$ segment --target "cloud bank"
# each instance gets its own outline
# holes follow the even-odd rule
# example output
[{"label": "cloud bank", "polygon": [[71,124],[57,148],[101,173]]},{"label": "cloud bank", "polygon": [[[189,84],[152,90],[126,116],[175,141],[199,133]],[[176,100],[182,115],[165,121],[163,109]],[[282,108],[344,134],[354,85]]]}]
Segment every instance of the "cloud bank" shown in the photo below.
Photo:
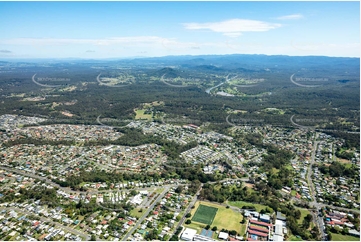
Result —
[{"label": "cloud bank", "polygon": [[184,23],[183,25],[186,29],[193,30],[208,30],[225,35],[231,37],[235,37],[240,36],[244,32],[262,32],[271,30],[277,28],[281,27],[283,25],[276,23],[272,23],[261,21],[256,20],[240,19],[232,19],[228,20],[219,22],[199,23]]}]

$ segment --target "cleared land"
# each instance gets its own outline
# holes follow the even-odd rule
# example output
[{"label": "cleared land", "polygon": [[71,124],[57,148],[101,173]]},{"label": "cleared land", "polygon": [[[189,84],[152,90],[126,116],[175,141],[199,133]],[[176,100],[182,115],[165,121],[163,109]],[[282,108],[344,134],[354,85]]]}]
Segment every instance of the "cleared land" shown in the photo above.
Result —
[{"label": "cleared land", "polygon": [[192,219],[192,221],[198,222],[206,224],[212,224],[214,218],[218,210],[218,208],[206,206],[204,205],[199,205],[198,209],[197,210]]}]

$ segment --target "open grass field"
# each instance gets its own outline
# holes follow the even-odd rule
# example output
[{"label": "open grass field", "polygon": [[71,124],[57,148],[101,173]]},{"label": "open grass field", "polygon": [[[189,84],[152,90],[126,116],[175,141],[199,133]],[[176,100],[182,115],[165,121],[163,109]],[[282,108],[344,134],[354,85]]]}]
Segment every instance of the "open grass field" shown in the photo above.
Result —
[{"label": "open grass field", "polygon": [[236,206],[234,207],[242,208],[244,206],[254,206],[256,208],[257,212],[259,212],[263,209],[266,209],[268,207],[268,208],[272,213],[273,211],[273,209],[269,207],[264,205],[259,204],[255,204],[241,201],[228,201],[227,204],[231,206]]},{"label": "open grass field", "polygon": [[212,224],[213,222],[213,220],[218,210],[218,208],[207,206],[200,204],[196,211],[196,212],[192,218],[192,221],[198,222],[206,224]]},{"label": "open grass field", "polygon": [[[226,207],[216,204],[208,202],[205,202],[201,201],[203,202],[198,202],[195,204],[195,208],[193,209],[191,213],[194,214],[198,209],[198,207],[204,205],[204,206],[217,208],[218,210],[215,216],[212,224],[210,224],[212,229],[215,225],[218,229],[218,231],[222,229],[223,228],[229,230],[234,230],[242,236],[245,235],[246,230],[246,226],[245,224],[241,224],[240,221],[242,221],[243,217],[241,213],[233,210],[231,208],[227,209]],[[205,227],[207,225],[202,225],[192,220],[192,228],[197,229],[197,230]],[[186,227],[189,225],[185,225]]]},{"label": "open grass field", "polygon": [[138,212],[140,211],[140,208],[134,208],[134,209],[130,211],[130,215],[133,217],[140,218],[146,211],[146,209],[143,209],[142,212]]},{"label": "open grass field", "polygon": [[345,235],[333,233],[331,233],[332,237],[331,241],[360,241],[360,238],[358,237],[353,236],[349,235]]},{"label": "open grass field", "polygon": [[217,226],[217,227],[220,231],[222,228],[230,230],[234,230],[243,235],[242,232],[245,232],[246,228],[246,224],[242,225],[240,222],[242,221],[243,217],[241,213],[233,211],[232,209],[228,209],[224,207],[220,207],[222,208],[219,208],[216,216],[212,225],[213,226]]},{"label": "open grass field", "polygon": [[143,109],[138,109],[140,110],[135,110],[136,114],[135,120],[136,119],[143,119],[152,120],[152,114],[144,114],[145,110]]}]

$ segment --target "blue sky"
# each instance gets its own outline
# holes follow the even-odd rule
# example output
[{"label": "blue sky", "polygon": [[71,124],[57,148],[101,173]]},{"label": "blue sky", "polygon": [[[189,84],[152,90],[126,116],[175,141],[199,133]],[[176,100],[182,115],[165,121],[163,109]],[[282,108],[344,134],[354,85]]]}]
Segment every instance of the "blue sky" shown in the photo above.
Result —
[{"label": "blue sky", "polygon": [[214,54],[240,54],[295,55],[299,56],[314,55],[360,57],[360,2],[354,2],[0,2],[0,58],[117,58],[141,56],[191,55]]}]

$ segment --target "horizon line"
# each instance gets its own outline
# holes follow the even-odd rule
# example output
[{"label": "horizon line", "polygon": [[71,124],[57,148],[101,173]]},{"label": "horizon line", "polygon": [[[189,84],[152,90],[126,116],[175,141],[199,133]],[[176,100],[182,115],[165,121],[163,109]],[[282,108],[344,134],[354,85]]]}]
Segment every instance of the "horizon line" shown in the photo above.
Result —
[{"label": "horizon line", "polygon": [[340,58],[355,58],[360,59],[360,56],[339,56],[317,55],[297,55],[275,54],[247,54],[235,53],[233,54],[208,54],[194,55],[190,54],[180,55],[173,55],[151,56],[138,56],[116,57],[98,57],[94,58],[84,57],[0,57],[0,61],[7,60],[67,60],[71,59],[76,60],[115,60],[138,59],[161,58],[172,57],[182,57],[213,56],[228,56],[241,55],[245,55],[252,56],[250,55],[267,56],[272,56],[295,57],[317,57]]}]

